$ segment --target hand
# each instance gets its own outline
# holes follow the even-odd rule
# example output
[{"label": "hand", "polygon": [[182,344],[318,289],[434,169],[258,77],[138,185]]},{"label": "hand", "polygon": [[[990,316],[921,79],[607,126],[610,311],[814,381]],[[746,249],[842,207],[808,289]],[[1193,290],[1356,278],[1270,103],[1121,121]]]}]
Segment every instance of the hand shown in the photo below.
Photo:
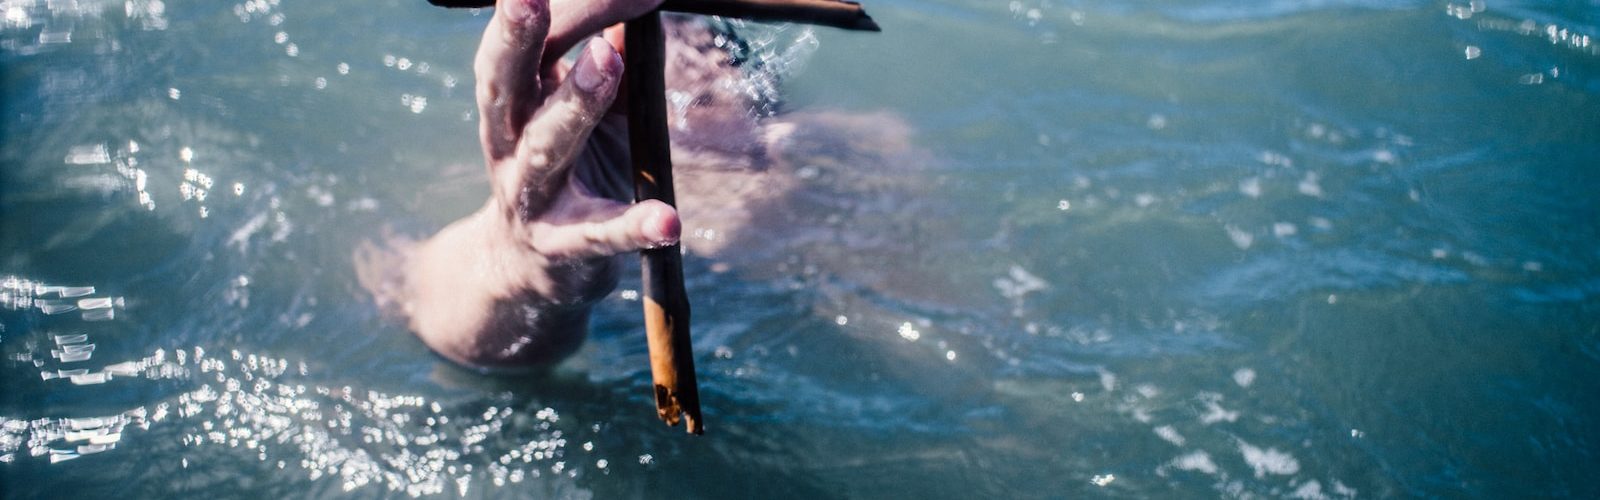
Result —
[{"label": "hand", "polygon": [[[570,70],[561,67],[559,55],[571,47],[546,46],[575,38],[569,33],[547,33],[553,23],[540,0],[502,0],[484,37],[475,60],[481,140],[493,188],[492,207],[508,220],[510,230],[535,253],[556,261],[604,257],[645,247],[673,243],[678,224],[671,208],[654,200],[631,207],[620,202],[629,186],[605,179],[628,179],[627,153],[621,118],[604,119],[616,95],[622,71],[621,57],[608,41],[593,37]],[[569,29],[583,29],[616,14],[592,9],[560,16]],[[628,6],[649,4],[631,1]]]},{"label": "hand", "polygon": [[422,245],[412,257],[406,274],[412,329],[433,349],[456,362],[480,366],[503,366],[553,362],[573,352],[584,337],[590,305],[616,287],[618,254],[677,242],[681,227],[673,208],[654,200],[631,206],[623,202],[629,192],[625,124],[621,116],[610,112],[623,71],[620,54],[603,38],[591,38],[571,68],[563,67],[559,56],[591,33],[654,8],[660,0],[556,0],[562,10],[553,18],[548,0],[500,0],[475,57],[481,141],[491,182],[491,197],[481,210],[449,226]]}]

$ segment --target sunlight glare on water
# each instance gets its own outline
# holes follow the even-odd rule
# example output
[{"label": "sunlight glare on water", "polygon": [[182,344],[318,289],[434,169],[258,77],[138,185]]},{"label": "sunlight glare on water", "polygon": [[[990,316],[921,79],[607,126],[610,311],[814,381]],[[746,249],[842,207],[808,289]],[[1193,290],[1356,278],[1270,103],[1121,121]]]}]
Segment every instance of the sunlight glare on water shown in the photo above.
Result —
[{"label": "sunlight glare on water", "polygon": [[[200,347],[172,352],[161,349],[136,360],[105,364],[98,369],[55,367],[78,366],[90,356],[72,357],[74,352],[93,353],[89,334],[55,335],[49,360],[32,350],[6,351],[9,361],[31,361],[44,381],[61,379],[74,385],[130,383],[123,380],[182,380],[194,386],[169,400],[90,417],[21,419],[0,416],[0,462],[16,462],[19,454],[59,462],[113,450],[128,435],[139,436],[155,426],[180,430],[172,437],[184,450],[179,468],[193,467],[188,457],[207,456],[211,447],[228,454],[247,453],[276,470],[294,470],[310,481],[333,476],[346,492],[369,484],[414,497],[469,488],[475,467],[499,486],[549,474],[573,478],[584,468],[569,464],[566,435],[591,435],[601,429],[597,423],[588,432],[561,425],[558,411],[547,407],[525,416],[508,406],[481,408],[470,418],[460,416],[460,410],[415,395],[396,395],[303,383],[309,373],[305,363],[238,352],[217,353]],[[50,315],[64,312],[56,298],[93,295],[93,287],[60,287],[13,277],[4,279],[0,305],[12,310],[36,308]],[[77,300],[85,321],[96,321],[89,311],[125,307],[122,298],[92,297]],[[589,442],[583,448],[583,461],[603,452]]]}]

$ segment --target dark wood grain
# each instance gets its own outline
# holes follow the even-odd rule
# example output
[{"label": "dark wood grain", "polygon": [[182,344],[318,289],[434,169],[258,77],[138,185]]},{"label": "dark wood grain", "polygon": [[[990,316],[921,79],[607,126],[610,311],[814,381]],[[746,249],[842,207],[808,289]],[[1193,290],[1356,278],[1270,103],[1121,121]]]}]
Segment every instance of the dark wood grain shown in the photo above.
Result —
[{"label": "dark wood grain", "polygon": [[[652,375],[658,416],[669,425],[676,425],[681,415],[689,433],[703,434],[703,421],[700,408],[690,332],[690,309],[684,284],[680,245],[675,244],[641,251],[642,295]],[[624,45],[630,156],[635,184],[635,201],[655,199],[675,206],[664,81],[665,45],[659,12],[652,12],[626,23]]]}]

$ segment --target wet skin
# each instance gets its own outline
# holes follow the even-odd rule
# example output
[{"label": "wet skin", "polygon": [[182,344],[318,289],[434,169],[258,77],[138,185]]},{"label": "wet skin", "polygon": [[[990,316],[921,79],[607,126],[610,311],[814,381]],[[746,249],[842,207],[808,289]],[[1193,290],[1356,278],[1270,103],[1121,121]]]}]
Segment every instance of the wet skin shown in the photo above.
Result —
[{"label": "wet skin", "polygon": [[555,2],[554,6],[542,0],[501,0],[486,30],[474,61],[481,142],[492,191],[482,209],[450,225],[414,249],[405,267],[403,307],[413,331],[433,350],[460,364],[490,368],[548,364],[567,356],[581,344],[592,304],[614,288],[618,278],[617,254],[675,242],[681,229],[675,209],[659,202],[625,203],[627,187],[616,181],[626,164],[624,120],[611,112],[623,68],[620,56],[606,38],[591,38],[570,69],[558,57],[591,33],[656,7],[657,1]]}]

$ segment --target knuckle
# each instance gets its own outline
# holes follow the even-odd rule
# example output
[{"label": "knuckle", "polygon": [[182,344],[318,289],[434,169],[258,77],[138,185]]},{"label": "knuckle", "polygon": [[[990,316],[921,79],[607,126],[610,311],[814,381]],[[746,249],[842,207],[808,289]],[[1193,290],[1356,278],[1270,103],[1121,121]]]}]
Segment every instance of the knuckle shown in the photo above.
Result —
[{"label": "knuckle", "polygon": [[591,247],[600,247],[605,246],[608,242],[605,233],[605,229],[602,224],[591,222],[584,223],[582,233],[583,239],[586,244]]},{"label": "knuckle", "polygon": [[551,161],[548,152],[544,151],[542,150],[537,150],[529,151],[526,158],[526,162],[528,166],[535,170],[540,170],[549,165]]},{"label": "knuckle", "polygon": [[539,14],[539,2],[523,0],[513,0],[514,6],[502,11],[501,20],[507,35],[505,41],[509,45],[516,48],[527,48],[532,44],[541,41],[549,21],[548,16]]},{"label": "knuckle", "polygon": [[595,110],[598,106],[590,100],[577,96],[565,100],[562,104],[563,123],[575,131],[584,131],[593,126],[603,110]]}]

